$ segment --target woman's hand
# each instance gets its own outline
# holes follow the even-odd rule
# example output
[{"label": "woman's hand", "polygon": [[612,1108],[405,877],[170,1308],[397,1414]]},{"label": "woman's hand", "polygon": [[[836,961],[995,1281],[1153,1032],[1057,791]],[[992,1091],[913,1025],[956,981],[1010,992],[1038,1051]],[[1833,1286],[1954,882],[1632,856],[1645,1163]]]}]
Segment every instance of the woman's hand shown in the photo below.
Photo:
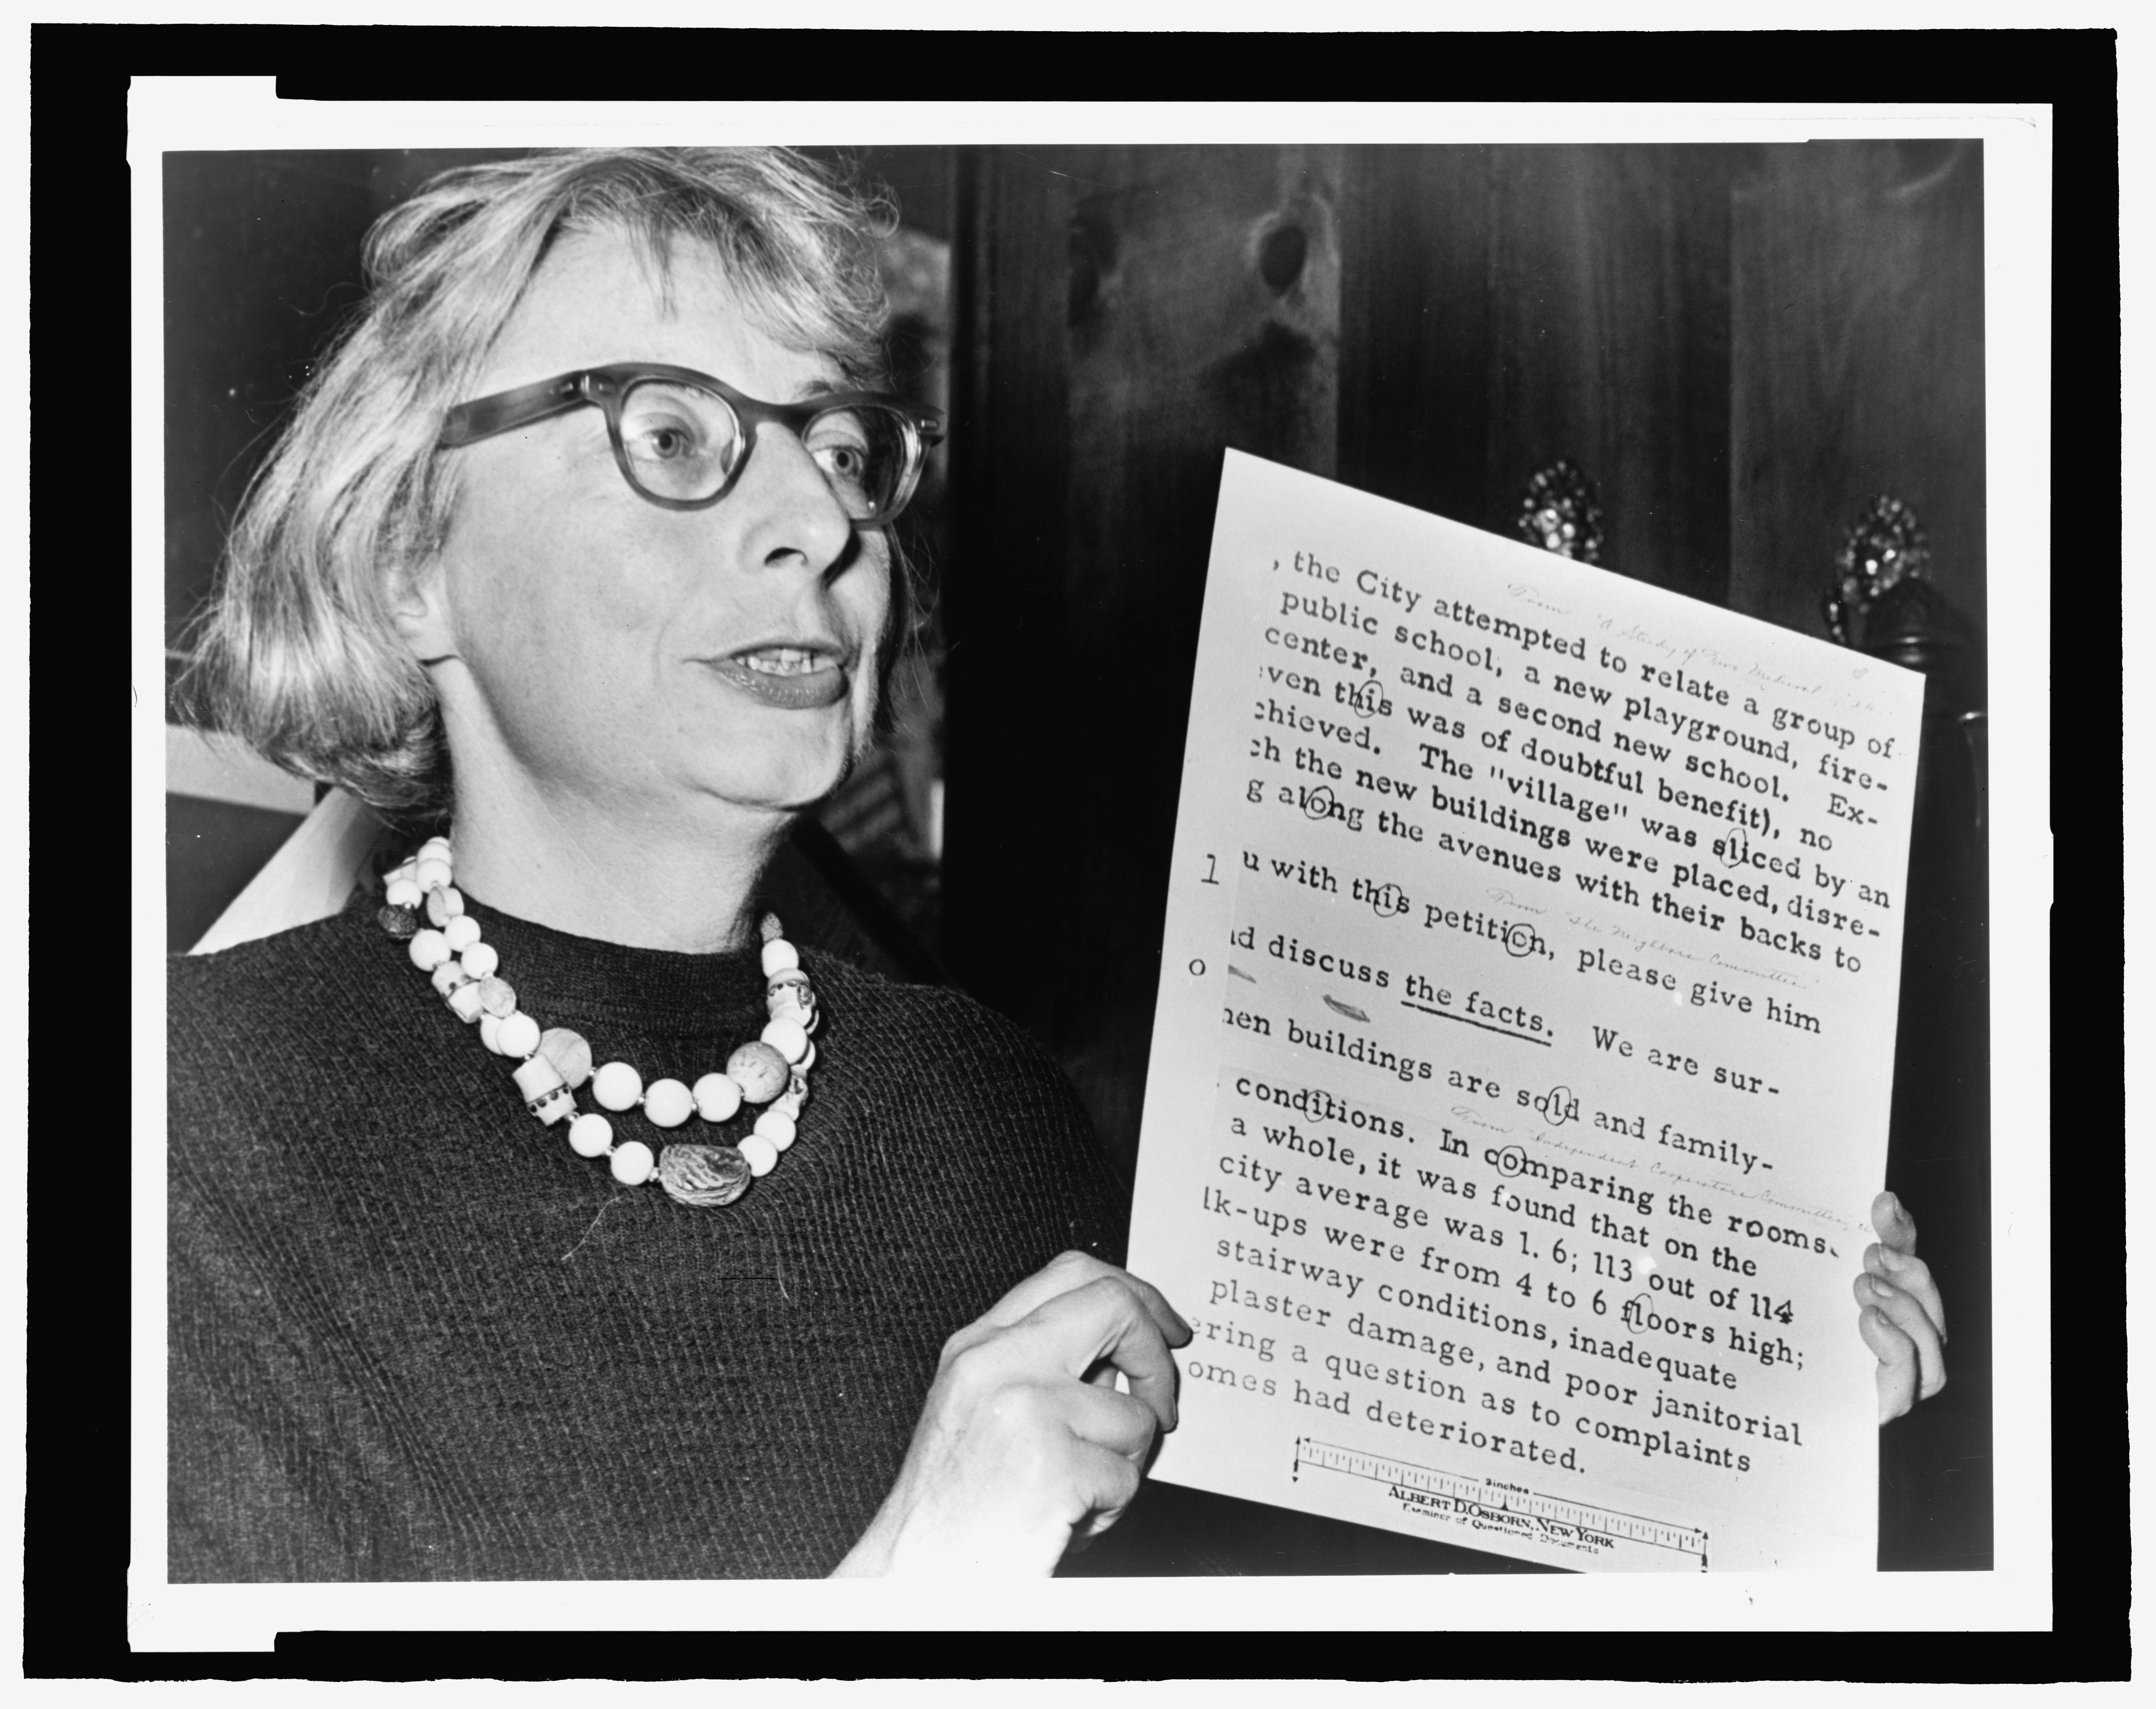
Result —
[{"label": "woman's hand", "polygon": [[[1066,1252],[1012,1290],[983,1316],[949,1338],[897,1481],[865,1535],[834,1576],[866,1576],[930,1571],[944,1575],[1047,1575],[1076,1536],[1091,1537],[1115,1522],[1136,1494],[1157,1431],[1175,1428],[1177,1372],[1168,1348],[1188,1342],[1191,1329],[1151,1285],[1081,1252]],[[1118,1371],[1128,1381],[1127,1394],[1115,1387]]]},{"label": "woman's hand", "polygon": [[1864,1273],[1855,1280],[1853,1292],[1860,1308],[1859,1332],[1879,1361],[1876,1378],[1881,1425],[1908,1412],[1917,1400],[1935,1395],[1948,1380],[1941,1350],[1947,1338],[1941,1298],[1927,1265],[1915,1256],[1917,1227],[1893,1193],[1882,1193],[1874,1200],[1871,1216],[1880,1240],[1864,1253]]}]

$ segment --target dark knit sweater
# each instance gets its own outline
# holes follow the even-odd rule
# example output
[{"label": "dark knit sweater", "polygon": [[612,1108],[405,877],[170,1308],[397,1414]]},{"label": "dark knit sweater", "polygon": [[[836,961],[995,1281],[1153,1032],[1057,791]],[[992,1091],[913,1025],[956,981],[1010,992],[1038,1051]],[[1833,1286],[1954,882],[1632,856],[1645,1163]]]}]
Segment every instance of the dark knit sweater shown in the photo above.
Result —
[{"label": "dark knit sweater", "polygon": [[[824,1017],[798,1142],[732,1208],[690,1209],[650,1184],[627,1190],[526,1112],[508,1070],[441,1002],[406,954],[359,906],[333,919],[170,967],[170,1577],[173,1581],[782,1577],[828,1573],[859,1537],[894,1480],[944,1339],[1065,1246],[1121,1260],[1124,1204],[1067,1081],[1015,1027],[956,993],[896,985],[828,957],[808,960]],[[607,946],[471,905],[527,1013],[584,1034],[598,1057],[692,1081],[762,1029],[763,983],[752,954],[698,957]],[[634,1111],[615,1119],[617,1137],[660,1138]]]}]

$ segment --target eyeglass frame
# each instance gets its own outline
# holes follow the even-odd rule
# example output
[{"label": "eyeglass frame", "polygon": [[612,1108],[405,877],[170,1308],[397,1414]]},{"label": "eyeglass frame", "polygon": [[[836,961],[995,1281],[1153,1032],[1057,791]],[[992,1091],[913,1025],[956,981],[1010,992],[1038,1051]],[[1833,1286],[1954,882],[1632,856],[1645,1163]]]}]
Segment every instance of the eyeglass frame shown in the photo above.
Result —
[{"label": "eyeglass frame", "polygon": [[[638,496],[664,509],[695,512],[714,506],[730,491],[752,454],[757,428],[768,421],[785,427],[799,439],[813,418],[829,412],[870,405],[890,409],[901,419],[908,439],[909,467],[901,491],[886,513],[871,518],[849,518],[855,526],[880,528],[895,521],[911,502],[930,450],[945,437],[942,413],[916,407],[893,393],[862,390],[824,393],[789,405],[756,399],[701,372],[661,363],[620,363],[578,370],[460,403],[447,411],[436,448],[456,449],[588,405],[600,408],[605,418],[614,459],[625,482]],[[652,380],[675,382],[710,392],[726,403],[742,429],[742,451],[715,492],[701,499],[681,500],[655,494],[638,482],[621,437],[620,414],[623,402],[636,384]]]}]

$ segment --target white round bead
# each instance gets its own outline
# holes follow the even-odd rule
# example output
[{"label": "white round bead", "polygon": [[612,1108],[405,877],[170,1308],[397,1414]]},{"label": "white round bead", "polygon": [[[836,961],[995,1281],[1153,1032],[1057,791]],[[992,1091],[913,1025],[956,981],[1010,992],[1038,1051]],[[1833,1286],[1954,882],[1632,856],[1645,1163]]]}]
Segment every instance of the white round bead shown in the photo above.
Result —
[{"label": "white round bead", "polygon": [[767,1109],[758,1116],[754,1126],[754,1135],[769,1142],[776,1152],[783,1152],[793,1143],[797,1133],[796,1124],[790,1116],[773,1108]]},{"label": "white round bead", "polygon": [[799,967],[798,955],[793,946],[782,937],[763,944],[761,953],[762,968],[767,977]]},{"label": "white round bead", "polygon": [[416,909],[422,905],[425,896],[412,877],[406,876],[392,880],[385,885],[384,901],[389,906]]},{"label": "white round bead", "polygon": [[459,915],[451,919],[443,929],[443,934],[452,951],[459,952],[479,942],[481,934],[478,921],[470,915]]},{"label": "white round bead", "polygon": [[695,1108],[694,1099],[689,1087],[677,1079],[664,1078],[653,1082],[644,1091],[643,1106],[646,1119],[661,1128],[676,1127],[686,1121]]},{"label": "white round bead", "polygon": [[499,1037],[501,1024],[501,1018],[481,1012],[478,1024],[481,1041],[490,1051],[498,1055],[502,1054]]},{"label": "white round bead", "polygon": [[426,894],[426,908],[431,924],[445,927],[450,921],[464,913],[464,902],[459,891],[452,886],[445,885]]},{"label": "white round bead", "polygon": [[760,1034],[763,1042],[771,1045],[791,1065],[798,1063],[808,1049],[808,1039],[805,1029],[798,1020],[781,1015],[769,1021]]},{"label": "white round bead", "polygon": [[598,1070],[592,1080],[593,1096],[603,1108],[619,1111],[632,1108],[643,1094],[642,1080],[636,1070],[626,1063],[617,1061],[604,1065]]},{"label": "white round bead", "polygon": [[612,1127],[603,1116],[594,1113],[585,1113],[577,1116],[569,1127],[567,1137],[570,1145],[581,1157],[595,1157],[604,1154],[612,1144]]},{"label": "white round bead", "polygon": [[447,998],[448,1005],[460,1020],[469,1024],[477,1020],[481,1014],[480,987],[475,983],[467,980],[449,993]]},{"label": "white round bead", "polygon": [[444,860],[430,856],[419,861],[415,869],[414,880],[424,891],[449,885],[453,880],[450,865]]},{"label": "white round bead", "polygon": [[817,1057],[817,1050],[813,1039],[807,1041],[803,1055],[793,1065],[797,1073],[804,1075],[813,1067]]},{"label": "white round bead", "polygon": [[446,962],[454,952],[442,932],[430,928],[424,928],[414,933],[408,946],[408,951],[413,963],[423,971],[432,972]]},{"label": "white round bead", "polygon": [[741,1140],[737,1148],[749,1165],[752,1176],[759,1178],[769,1173],[778,1160],[777,1150],[768,1139],[752,1134]]},{"label": "white round bead", "polygon": [[415,852],[413,859],[438,858],[446,860],[450,858],[451,841],[448,836],[437,833],[425,839]]},{"label": "white round bead", "polygon": [[501,1054],[520,1059],[530,1057],[536,1050],[542,1033],[536,1020],[521,1011],[502,1019],[497,1038]]},{"label": "white round bead", "polygon": [[650,1148],[639,1141],[629,1141],[616,1147],[610,1160],[612,1173],[618,1181],[627,1186],[639,1186],[651,1176],[657,1160]]},{"label": "white round bead", "polygon": [[465,973],[475,979],[482,979],[495,974],[499,966],[499,953],[494,947],[483,942],[475,942],[463,952],[461,957]]},{"label": "white round bead", "polygon": [[720,1122],[727,1120],[737,1111],[742,1101],[740,1086],[725,1074],[715,1071],[701,1076],[692,1088],[692,1095],[699,1114],[706,1121]]}]

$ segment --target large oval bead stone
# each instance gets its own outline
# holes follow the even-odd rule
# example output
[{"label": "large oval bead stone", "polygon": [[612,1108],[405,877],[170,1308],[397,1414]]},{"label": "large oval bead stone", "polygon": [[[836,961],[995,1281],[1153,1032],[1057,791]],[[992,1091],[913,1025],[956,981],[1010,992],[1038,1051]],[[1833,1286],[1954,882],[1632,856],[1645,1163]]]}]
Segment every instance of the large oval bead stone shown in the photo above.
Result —
[{"label": "large oval bead stone", "polygon": [[724,1074],[716,1071],[701,1076],[691,1089],[698,1115],[707,1122],[721,1122],[732,1117],[741,1107],[742,1096],[740,1086]]},{"label": "large oval bead stone", "polygon": [[604,1116],[588,1111],[578,1116],[572,1121],[567,1136],[571,1147],[578,1155],[589,1158],[604,1155],[612,1143],[612,1127]]},{"label": "large oval bead stone", "polygon": [[643,1093],[642,1080],[634,1068],[627,1063],[614,1061],[600,1067],[593,1079],[593,1093],[596,1101],[606,1109],[619,1111],[633,1107]]},{"label": "large oval bead stone", "polygon": [[799,967],[798,955],[793,946],[784,939],[780,938],[764,943],[761,953],[762,970],[767,977]]},{"label": "large oval bead stone", "polygon": [[480,995],[481,1006],[485,1011],[505,1018],[515,1012],[517,1006],[516,991],[508,983],[494,975],[489,975],[480,982]]},{"label": "large oval bead stone", "polygon": [[649,1178],[654,1171],[656,1160],[650,1148],[639,1141],[629,1141],[614,1148],[610,1161],[611,1171],[616,1179],[626,1186],[639,1186]]},{"label": "large oval bead stone", "polygon": [[757,1104],[767,1103],[785,1089],[788,1079],[789,1065],[778,1050],[767,1044],[757,1041],[740,1045],[729,1058],[726,1074],[741,1086],[745,1101]]},{"label": "large oval bead stone", "polygon": [[715,1208],[732,1203],[747,1189],[752,1173],[741,1152],[733,1147],[673,1143],[665,1148],[659,1162],[660,1185],[677,1202],[697,1207]]},{"label": "large oval bead stone", "polygon": [[661,1128],[674,1128],[684,1123],[694,1111],[694,1101],[689,1087],[677,1079],[664,1078],[652,1082],[644,1093],[643,1108],[645,1118]]},{"label": "large oval bead stone", "polygon": [[431,928],[417,931],[408,945],[408,953],[415,965],[423,971],[431,973],[448,959],[453,952],[443,932]]},{"label": "large oval bead stone", "polygon": [[572,1089],[582,1085],[591,1075],[593,1065],[591,1048],[587,1041],[575,1031],[564,1028],[552,1028],[542,1033],[539,1052],[552,1063],[566,1085]]},{"label": "large oval bead stone", "polygon": [[377,912],[377,921],[389,936],[400,941],[410,939],[419,928],[419,916],[413,907],[386,903]]},{"label": "large oval bead stone", "polygon": [[738,1149],[747,1162],[752,1174],[759,1178],[769,1173],[778,1162],[778,1152],[770,1141],[758,1135],[752,1134],[742,1140]]}]

